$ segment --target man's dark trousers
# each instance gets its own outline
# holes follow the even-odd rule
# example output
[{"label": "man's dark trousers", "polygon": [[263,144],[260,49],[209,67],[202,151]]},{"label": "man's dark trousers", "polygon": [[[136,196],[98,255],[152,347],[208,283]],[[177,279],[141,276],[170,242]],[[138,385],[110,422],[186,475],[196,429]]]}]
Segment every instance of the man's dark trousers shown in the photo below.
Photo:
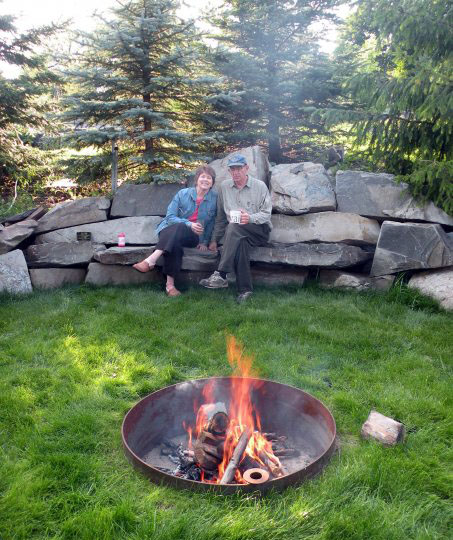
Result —
[{"label": "man's dark trousers", "polygon": [[236,276],[236,284],[238,293],[242,293],[246,291],[252,291],[252,279],[250,267],[250,247],[258,246],[266,244],[269,238],[270,228],[267,224],[252,224],[240,225],[242,224],[229,223],[226,229],[223,245],[223,249],[219,266],[219,271],[228,273],[235,272]]}]

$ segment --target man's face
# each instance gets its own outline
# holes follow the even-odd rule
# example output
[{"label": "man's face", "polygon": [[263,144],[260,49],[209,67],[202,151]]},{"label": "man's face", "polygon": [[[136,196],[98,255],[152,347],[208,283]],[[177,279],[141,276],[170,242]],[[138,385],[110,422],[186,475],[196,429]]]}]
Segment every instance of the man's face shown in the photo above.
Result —
[{"label": "man's face", "polygon": [[248,165],[243,165],[245,166],[233,166],[229,167],[229,171],[236,186],[239,187],[244,187],[247,182],[247,175],[249,167]]}]

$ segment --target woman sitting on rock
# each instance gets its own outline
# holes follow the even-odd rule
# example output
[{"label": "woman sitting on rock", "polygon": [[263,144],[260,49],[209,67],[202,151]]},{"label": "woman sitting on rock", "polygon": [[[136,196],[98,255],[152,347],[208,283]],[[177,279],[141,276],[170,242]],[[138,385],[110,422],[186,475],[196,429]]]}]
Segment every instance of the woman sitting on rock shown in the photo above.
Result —
[{"label": "woman sitting on rock", "polygon": [[166,295],[173,297],[182,294],[175,288],[174,280],[181,267],[183,252],[183,247],[196,247],[202,251],[206,251],[209,245],[216,215],[217,193],[211,189],[215,181],[215,170],[209,166],[205,165],[198,168],[195,172],[195,187],[180,190],[174,197],[168,207],[166,216],[158,226],[157,231],[159,239],[154,252],[147,258],[132,267],[141,272],[147,272],[153,269],[159,257],[163,254],[164,260],[163,271],[166,276]]}]

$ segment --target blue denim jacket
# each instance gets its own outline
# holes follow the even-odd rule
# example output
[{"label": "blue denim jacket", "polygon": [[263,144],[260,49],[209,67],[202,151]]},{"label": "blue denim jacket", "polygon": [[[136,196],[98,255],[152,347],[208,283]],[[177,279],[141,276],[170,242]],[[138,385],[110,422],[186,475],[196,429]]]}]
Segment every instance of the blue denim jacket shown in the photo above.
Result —
[{"label": "blue denim jacket", "polygon": [[[168,207],[166,216],[157,228],[158,235],[164,228],[177,223],[184,223],[190,227],[192,223],[187,219],[194,213],[196,206],[196,187],[181,189],[174,197]],[[216,216],[217,200],[217,192],[210,189],[199,206],[198,217],[198,222],[202,223],[204,227],[204,231],[200,238],[200,243],[207,245],[210,242]]]}]

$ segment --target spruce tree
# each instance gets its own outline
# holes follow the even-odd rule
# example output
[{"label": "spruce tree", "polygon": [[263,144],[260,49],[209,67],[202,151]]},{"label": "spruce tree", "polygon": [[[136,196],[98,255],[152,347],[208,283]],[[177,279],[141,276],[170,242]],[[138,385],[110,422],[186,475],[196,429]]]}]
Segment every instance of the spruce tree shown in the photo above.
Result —
[{"label": "spruce tree", "polygon": [[310,28],[313,23],[325,19],[334,19],[331,9],[340,3],[336,0],[320,0],[316,2],[308,0],[227,0],[219,15],[210,20],[221,32],[216,36],[221,45],[215,53],[216,66],[232,88],[242,95],[240,102],[228,111],[225,129],[235,133],[229,140],[245,142],[266,141],[269,148],[269,157],[272,162],[282,161],[282,137],[287,150],[290,143],[307,135],[318,133],[322,126],[310,120],[308,111],[310,107],[326,106],[334,100],[339,88],[331,81],[332,68],[326,55],[319,53],[318,38]]},{"label": "spruce tree", "polygon": [[423,200],[430,199],[453,215],[453,35],[451,22],[453,14],[452,3],[438,0],[360,0],[356,13],[350,18],[337,54],[338,74],[350,96],[349,106],[341,110],[328,110],[324,115],[329,125],[346,121],[351,122],[358,146],[366,146],[369,154],[375,164],[407,181],[413,194]]},{"label": "spruce tree", "polygon": [[19,77],[9,79],[0,74],[0,185],[4,185],[9,179],[23,187],[38,182],[47,170],[45,156],[31,144],[37,132],[43,133],[51,129],[47,115],[53,107],[51,94],[59,82],[59,77],[48,68],[46,55],[42,52],[42,44],[60,29],[53,25],[36,28],[24,33],[18,33],[14,23],[14,17],[9,15],[0,15],[0,61],[23,69]]},{"label": "spruce tree", "polygon": [[123,179],[139,177],[141,181],[162,181],[174,179],[195,160],[199,160],[207,143],[211,141],[213,135],[201,133],[201,124],[206,118],[209,85],[215,80],[202,71],[202,46],[193,22],[181,20],[176,14],[178,3],[174,0],[133,0],[113,8],[111,18],[100,18],[100,25],[94,33],[80,33],[78,39],[80,48],[74,68],[67,70],[68,80],[76,84],[76,91],[66,98],[68,109],[65,115],[65,120],[77,123],[72,139],[78,147],[94,146],[100,151],[90,159],[82,158],[72,161],[70,170],[75,171],[80,180],[89,180],[107,176],[110,171],[110,151],[112,139],[119,145],[120,173]]}]

